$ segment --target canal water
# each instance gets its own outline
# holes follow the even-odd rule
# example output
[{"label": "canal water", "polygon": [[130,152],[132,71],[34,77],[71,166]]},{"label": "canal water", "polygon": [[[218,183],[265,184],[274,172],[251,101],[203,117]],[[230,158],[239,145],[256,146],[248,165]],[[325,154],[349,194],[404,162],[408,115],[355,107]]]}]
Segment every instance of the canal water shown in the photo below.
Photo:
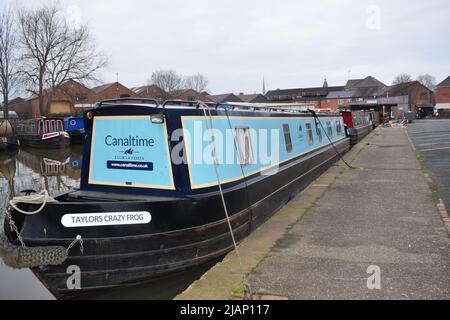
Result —
[{"label": "canal water", "polygon": [[[75,188],[78,188],[81,174],[82,152],[82,146],[71,146],[70,148],[55,150],[24,148],[17,150],[0,150],[0,206],[1,218],[0,227],[3,227],[3,216],[7,203],[12,197],[20,195],[22,190],[32,189],[36,191],[48,190],[52,197]],[[171,299],[188,287],[192,282],[199,278],[218,261],[214,261],[206,265],[169,277],[143,285],[93,294],[81,297],[91,299]],[[29,269],[18,270],[7,267],[0,258],[0,300],[5,299],[55,299],[52,295],[40,282]]]}]

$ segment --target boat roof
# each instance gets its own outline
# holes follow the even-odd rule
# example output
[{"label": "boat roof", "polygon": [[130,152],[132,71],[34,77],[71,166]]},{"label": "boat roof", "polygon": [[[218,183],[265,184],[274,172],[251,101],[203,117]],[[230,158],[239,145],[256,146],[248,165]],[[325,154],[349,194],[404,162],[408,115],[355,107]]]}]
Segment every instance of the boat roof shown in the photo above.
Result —
[{"label": "boat roof", "polygon": [[108,106],[122,104],[132,105],[156,108],[169,109],[190,109],[194,108],[199,109],[203,106],[207,106],[213,109],[220,109],[240,111],[286,113],[292,113],[311,114],[310,111],[314,111],[319,115],[337,115],[339,112],[315,110],[315,108],[306,105],[302,103],[255,103],[235,102],[213,103],[206,103],[199,101],[169,100],[162,103],[152,99],[130,98],[121,98],[117,99],[100,101],[97,105],[97,107]]}]

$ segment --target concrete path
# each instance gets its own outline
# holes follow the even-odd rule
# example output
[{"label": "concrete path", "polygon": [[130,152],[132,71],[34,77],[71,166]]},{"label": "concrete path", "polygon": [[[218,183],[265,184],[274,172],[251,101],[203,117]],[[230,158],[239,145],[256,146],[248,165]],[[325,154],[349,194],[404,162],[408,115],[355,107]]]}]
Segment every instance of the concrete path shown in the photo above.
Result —
[{"label": "concrete path", "polygon": [[445,119],[441,120],[417,120],[408,126],[408,132],[418,151],[420,152],[432,179],[436,185],[437,191],[447,207],[450,208],[450,119]]},{"label": "concrete path", "polygon": [[[370,143],[358,155],[352,164],[363,169],[345,171],[327,190],[299,222],[277,242],[270,252],[249,275],[249,281],[254,292],[271,295],[285,296],[291,299],[450,299],[450,271],[449,238],[416,157],[404,129],[380,128]],[[377,286],[376,275],[379,267],[381,289],[369,289]],[[292,201],[302,201],[300,197]]]}]

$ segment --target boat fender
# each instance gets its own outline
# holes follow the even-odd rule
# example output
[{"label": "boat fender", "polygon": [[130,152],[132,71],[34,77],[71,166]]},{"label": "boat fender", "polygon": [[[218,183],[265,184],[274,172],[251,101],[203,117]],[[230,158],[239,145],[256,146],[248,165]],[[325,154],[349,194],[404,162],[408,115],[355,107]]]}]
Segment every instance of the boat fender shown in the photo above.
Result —
[{"label": "boat fender", "polygon": [[15,269],[30,268],[51,265],[61,265],[67,258],[68,254],[66,248],[60,246],[38,247],[25,247],[14,245],[8,240],[4,232],[0,230],[0,256],[5,264],[10,267]]},{"label": "boat fender", "polygon": [[[80,250],[83,255],[84,251],[83,246],[83,241],[80,234],[71,242],[67,248],[60,246],[32,247],[27,247],[24,242],[12,218],[11,213],[13,209],[23,214],[30,215],[36,214],[42,211],[46,204],[52,202],[58,202],[49,196],[47,190],[45,190],[36,195],[29,195],[21,197],[16,197],[11,200],[6,213],[6,221],[8,221],[11,231],[15,232],[21,245],[16,245],[10,242],[5,233],[4,227],[0,226],[0,256],[6,265],[14,269],[29,268],[51,265],[61,265],[67,258],[69,254],[69,250],[78,242],[80,243]],[[16,206],[20,203],[31,204],[42,204],[38,209],[32,212],[24,211]]]}]

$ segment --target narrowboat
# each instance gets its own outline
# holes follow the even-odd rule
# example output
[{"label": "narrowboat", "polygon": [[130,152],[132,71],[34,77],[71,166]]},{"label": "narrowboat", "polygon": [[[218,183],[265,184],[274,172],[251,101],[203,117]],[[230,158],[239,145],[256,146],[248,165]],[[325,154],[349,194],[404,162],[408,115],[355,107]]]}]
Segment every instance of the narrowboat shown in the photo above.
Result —
[{"label": "narrowboat", "polygon": [[17,122],[16,127],[17,136],[21,144],[35,148],[43,148],[54,149],[68,147],[70,144],[70,137],[64,128],[64,119],[56,117],[49,118],[45,117],[41,117]]},{"label": "narrowboat", "polygon": [[373,126],[372,115],[369,111],[341,111],[348,134],[350,138],[350,144],[353,146],[359,142],[373,130]]},{"label": "narrowboat", "polygon": [[73,144],[82,144],[83,142],[85,132],[84,127],[84,120],[82,116],[77,117],[73,116],[69,117],[64,118],[65,129],[68,133],[70,136],[72,145]]},{"label": "narrowboat", "polygon": [[[174,273],[186,270],[223,256],[234,248],[234,241],[241,241],[335,162],[349,149],[349,140],[345,133],[342,115],[335,113],[324,114],[248,104],[234,105],[230,103],[211,105],[189,101],[167,101],[161,105],[155,100],[127,98],[100,102],[97,108],[86,112],[84,116],[86,134],[82,163],[80,188],[55,197],[53,201],[45,204],[40,212],[33,215],[25,215],[15,210],[10,214],[22,238],[12,231],[9,219],[5,220],[5,231],[9,244],[20,246],[20,239],[30,248],[70,248],[67,259],[47,265],[29,267],[56,297],[66,297],[92,291],[142,283]],[[40,210],[40,203],[28,204],[23,202],[18,204],[21,210],[31,211]],[[72,281],[77,274],[78,283]]]},{"label": "narrowboat", "polygon": [[16,148],[19,146],[19,142],[16,135],[14,131],[14,129],[10,121],[8,120],[0,120],[0,150],[3,150],[9,148]]}]

